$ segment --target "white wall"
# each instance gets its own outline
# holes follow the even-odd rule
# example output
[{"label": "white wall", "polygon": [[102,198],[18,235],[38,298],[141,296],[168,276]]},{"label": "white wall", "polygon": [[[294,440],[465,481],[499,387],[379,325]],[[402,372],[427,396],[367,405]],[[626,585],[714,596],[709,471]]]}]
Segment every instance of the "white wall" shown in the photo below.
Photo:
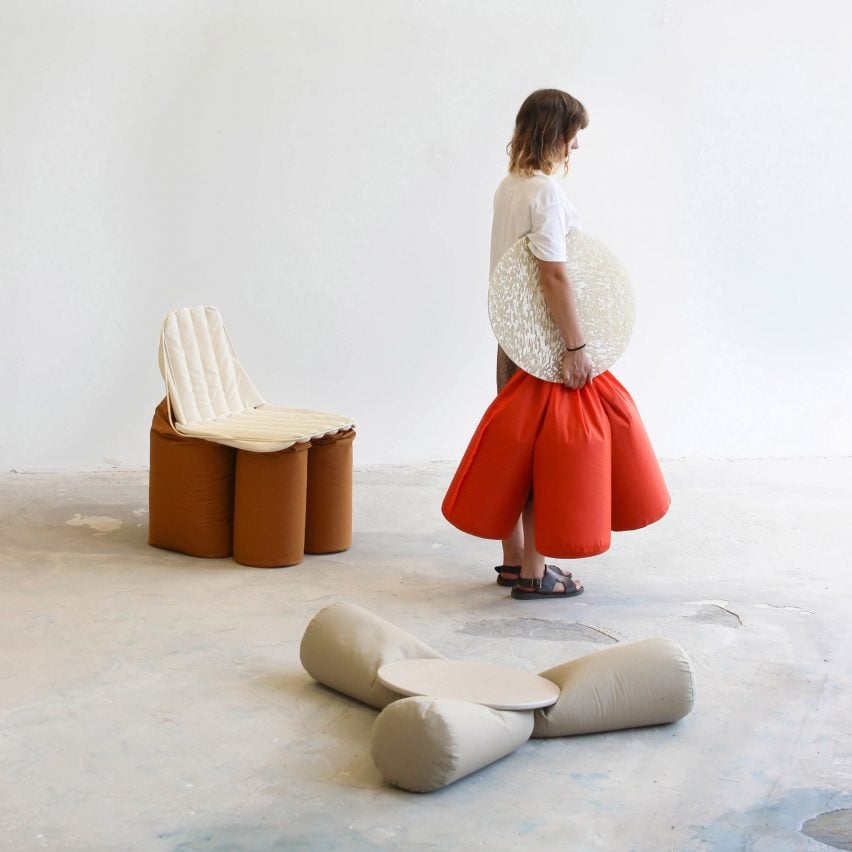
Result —
[{"label": "white wall", "polygon": [[473,3],[328,0],[321,4],[266,0],[0,0],[0,285],[2,289],[0,470],[145,464],[150,413],[162,393],[155,357],[160,318],[170,309],[195,302],[220,305],[246,368],[271,402],[348,411],[359,420],[358,462],[395,462],[458,457],[492,393],[494,348],[485,308],[491,194],[505,168],[505,147],[520,100],[539,86],[564,87],[585,101],[592,118],[567,187],[587,230],[613,246],[630,272],[639,295],[639,323],[631,348],[615,372],[633,392],[661,457],[830,455],[850,453],[852,365],[852,192],[852,6],[845,0],[696,0],[507,0]]}]

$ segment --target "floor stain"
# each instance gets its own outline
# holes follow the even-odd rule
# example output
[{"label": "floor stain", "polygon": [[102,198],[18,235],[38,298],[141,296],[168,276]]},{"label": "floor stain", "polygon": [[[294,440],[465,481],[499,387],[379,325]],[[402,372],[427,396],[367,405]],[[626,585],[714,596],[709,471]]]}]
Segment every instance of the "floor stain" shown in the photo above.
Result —
[{"label": "floor stain", "polygon": [[369,840],[346,824],[335,824],[335,819],[326,819],[316,814],[305,814],[304,825],[291,831],[259,825],[245,824],[223,825],[208,829],[190,829],[160,833],[159,839],[170,852],[256,852],[261,849],[265,852],[318,852],[322,850],[345,850],[349,852],[365,852],[385,847]]},{"label": "floor stain", "polygon": [[[803,834],[835,849],[852,849],[852,839],[849,835],[850,796],[837,790],[817,788],[798,788],[774,796],[769,800],[762,798],[752,806],[740,811],[730,811],[718,815],[714,821],[700,826],[692,826],[693,839],[701,843],[700,847],[689,845],[682,847],[687,849],[700,848],[709,852],[729,852],[754,848],[756,842],[760,841],[760,849],[790,850],[803,848]],[[842,820],[825,822],[826,833],[818,835],[815,825],[822,817],[830,817],[836,814],[845,814],[847,822],[844,830]],[[808,815],[822,812],[820,816],[813,819],[806,819]],[[846,831],[845,836],[838,831]]]},{"label": "floor stain", "polygon": [[852,850],[852,808],[825,812],[804,822],[801,828],[801,833],[821,843],[836,849],[845,850]]},{"label": "floor stain", "polygon": [[753,605],[757,608],[775,609],[795,612],[801,614],[815,615],[812,611],[808,611],[794,606],[786,606],[763,603],[757,603]]},{"label": "floor stain", "polygon": [[694,615],[688,616],[687,619],[703,623],[709,623],[736,628],[742,627],[742,620],[738,614],[718,604],[714,603],[710,604],[704,603]]},{"label": "floor stain", "polygon": [[523,638],[552,641],[585,641],[597,644],[618,644],[619,638],[597,628],[574,622],[533,618],[483,620],[467,623],[456,631],[464,634],[497,638]]},{"label": "floor stain", "polygon": [[107,516],[83,516],[79,514],[75,514],[72,518],[66,521],[66,525],[73,526],[88,526],[98,534],[102,535],[111,532],[121,527],[123,522],[119,519]]}]

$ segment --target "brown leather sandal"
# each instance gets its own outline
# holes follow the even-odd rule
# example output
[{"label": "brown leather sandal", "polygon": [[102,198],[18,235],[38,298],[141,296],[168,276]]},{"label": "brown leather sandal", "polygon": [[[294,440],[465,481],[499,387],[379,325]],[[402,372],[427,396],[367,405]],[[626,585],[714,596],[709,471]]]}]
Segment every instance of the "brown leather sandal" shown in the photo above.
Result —
[{"label": "brown leather sandal", "polygon": [[[516,566],[500,565],[493,568],[500,575],[504,573],[516,575],[511,579],[499,576],[496,581],[498,585],[506,587],[516,587],[522,566]],[[564,571],[556,565],[550,564],[545,566],[546,571],[555,573],[560,576],[568,579],[572,579],[572,573]]]},{"label": "brown leather sandal", "polygon": [[[498,573],[497,582],[498,585],[508,587],[513,587],[517,585],[519,573],[520,575],[521,566],[500,565],[493,568]],[[516,575],[511,579],[500,576],[504,573],[514,575]]]},{"label": "brown leather sandal", "polygon": [[[511,596],[516,599],[527,600],[554,598],[567,598],[581,594],[584,590],[583,586],[569,577],[562,575],[557,571],[546,570],[542,578],[525,578],[519,577],[517,584],[511,591]],[[562,590],[555,590],[557,582],[563,586]]]}]

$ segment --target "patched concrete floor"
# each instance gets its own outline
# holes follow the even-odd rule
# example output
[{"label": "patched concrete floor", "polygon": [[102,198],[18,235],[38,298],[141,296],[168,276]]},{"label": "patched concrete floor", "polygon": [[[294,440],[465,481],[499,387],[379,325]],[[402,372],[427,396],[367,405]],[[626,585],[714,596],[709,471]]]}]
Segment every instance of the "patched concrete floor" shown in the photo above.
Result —
[{"label": "patched concrete floor", "polygon": [[[466,537],[445,524],[438,508],[453,465],[371,468],[357,471],[355,544],[349,552],[278,570],[254,569],[152,549],[146,545],[147,475],[143,472],[0,476],[2,617],[0,637],[0,847],[12,849],[195,851],[368,849],[777,850],[852,848],[852,459],[799,461],[669,462],[663,466],[675,501],[667,519],[644,531],[618,534],[608,554],[569,565],[588,590],[572,601],[516,602],[494,582],[495,544]],[[307,622],[323,605],[352,600],[402,626],[448,656],[511,664],[533,671],[622,642],[662,635],[683,644],[694,662],[698,691],[694,713],[672,726],[528,743],[513,755],[437,793],[417,796],[385,786],[368,756],[373,711],[314,684],[299,666],[298,644]]]}]

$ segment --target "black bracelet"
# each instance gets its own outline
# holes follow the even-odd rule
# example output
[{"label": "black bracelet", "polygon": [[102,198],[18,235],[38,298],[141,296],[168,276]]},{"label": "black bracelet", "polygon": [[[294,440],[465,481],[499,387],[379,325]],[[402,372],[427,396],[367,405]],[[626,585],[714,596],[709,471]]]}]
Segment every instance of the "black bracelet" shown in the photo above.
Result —
[{"label": "black bracelet", "polygon": [[587,344],[583,344],[574,348],[565,347],[565,351],[568,352],[574,352],[579,351],[585,348]]}]

